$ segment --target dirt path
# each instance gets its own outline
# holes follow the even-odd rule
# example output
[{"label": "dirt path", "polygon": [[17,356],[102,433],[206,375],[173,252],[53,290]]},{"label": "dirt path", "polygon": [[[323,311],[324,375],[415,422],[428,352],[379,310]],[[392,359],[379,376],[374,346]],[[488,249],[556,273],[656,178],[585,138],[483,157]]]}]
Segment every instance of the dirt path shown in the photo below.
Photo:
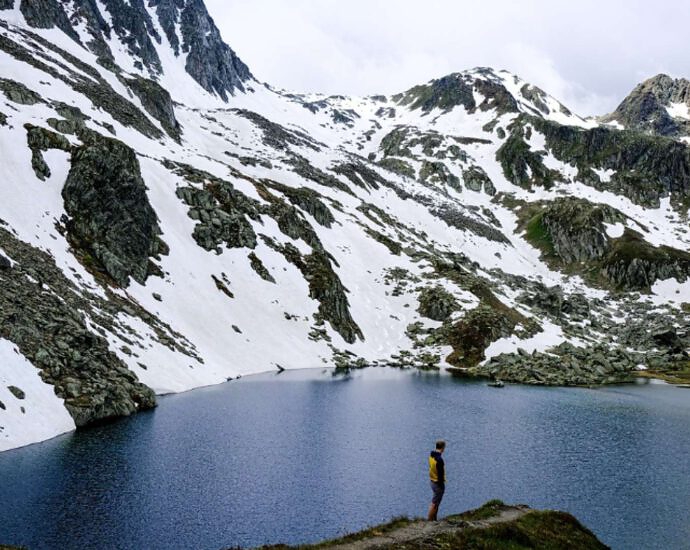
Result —
[{"label": "dirt path", "polygon": [[331,546],[328,549],[339,550],[363,550],[376,548],[381,546],[404,543],[428,538],[449,532],[456,532],[460,529],[488,527],[495,524],[513,521],[531,512],[528,507],[512,506],[504,509],[496,516],[482,520],[468,521],[453,518],[441,520],[437,522],[431,522],[420,520],[395,530],[362,540]]}]

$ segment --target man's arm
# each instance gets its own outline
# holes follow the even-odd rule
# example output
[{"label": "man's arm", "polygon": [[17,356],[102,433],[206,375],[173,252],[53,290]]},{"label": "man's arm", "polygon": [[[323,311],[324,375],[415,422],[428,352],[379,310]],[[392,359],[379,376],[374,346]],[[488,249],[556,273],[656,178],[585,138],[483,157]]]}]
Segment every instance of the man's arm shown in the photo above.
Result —
[{"label": "man's arm", "polygon": [[442,457],[438,457],[436,463],[438,479],[438,483],[443,484],[445,484],[445,466],[444,461]]}]

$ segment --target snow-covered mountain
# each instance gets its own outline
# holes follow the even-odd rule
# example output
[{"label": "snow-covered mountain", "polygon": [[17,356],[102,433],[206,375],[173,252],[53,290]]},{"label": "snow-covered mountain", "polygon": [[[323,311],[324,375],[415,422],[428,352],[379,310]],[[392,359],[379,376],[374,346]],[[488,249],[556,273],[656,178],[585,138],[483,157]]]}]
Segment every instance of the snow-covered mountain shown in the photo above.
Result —
[{"label": "snow-covered mountain", "polygon": [[[0,450],[39,441],[66,431],[155,406],[155,394],[182,391],[256,372],[309,367],[383,365],[467,369],[458,371],[530,383],[583,384],[620,381],[639,367],[669,371],[687,362],[690,164],[684,131],[670,132],[624,106],[601,120],[581,118],[540,89],[507,72],[481,68],[449,75],[393,96],[358,98],[286,93],[259,82],[220,37],[201,0],[0,0]],[[674,121],[684,120],[682,82],[660,79],[650,88]]]}]

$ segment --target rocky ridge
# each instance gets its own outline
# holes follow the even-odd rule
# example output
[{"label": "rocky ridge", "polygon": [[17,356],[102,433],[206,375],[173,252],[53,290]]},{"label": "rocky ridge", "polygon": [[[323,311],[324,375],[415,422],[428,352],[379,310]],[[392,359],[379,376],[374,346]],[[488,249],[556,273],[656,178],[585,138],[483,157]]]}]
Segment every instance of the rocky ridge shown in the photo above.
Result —
[{"label": "rocky ridge", "polygon": [[660,74],[639,84],[623,101],[614,112],[601,119],[606,122],[617,122],[626,128],[656,135],[675,137],[689,136],[690,132],[690,81],[684,78],[676,79],[664,74]]}]

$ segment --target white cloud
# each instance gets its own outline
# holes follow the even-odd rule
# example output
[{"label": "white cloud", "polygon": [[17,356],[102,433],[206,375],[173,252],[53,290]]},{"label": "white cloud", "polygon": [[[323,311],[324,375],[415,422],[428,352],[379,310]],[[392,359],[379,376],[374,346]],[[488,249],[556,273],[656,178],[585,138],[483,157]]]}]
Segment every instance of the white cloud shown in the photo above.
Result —
[{"label": "white cloud", "polygon": [[652,6],[645,0],[581,0],[567,3],[544,0],[493,0],[481,3],[472,0],[350,0],[207,0],[208,6],[226,40],[248,64],[258,79],[293,90],[362,95],[397,92],[447,73],[484,65],[508,69],[546,90],[583,116],[611,111],[636,83],[659,72],[690,76],[690,62],[686,54],[690,40],[685,28],[690,16],[690,5],[672,0],[659,0]]}]

